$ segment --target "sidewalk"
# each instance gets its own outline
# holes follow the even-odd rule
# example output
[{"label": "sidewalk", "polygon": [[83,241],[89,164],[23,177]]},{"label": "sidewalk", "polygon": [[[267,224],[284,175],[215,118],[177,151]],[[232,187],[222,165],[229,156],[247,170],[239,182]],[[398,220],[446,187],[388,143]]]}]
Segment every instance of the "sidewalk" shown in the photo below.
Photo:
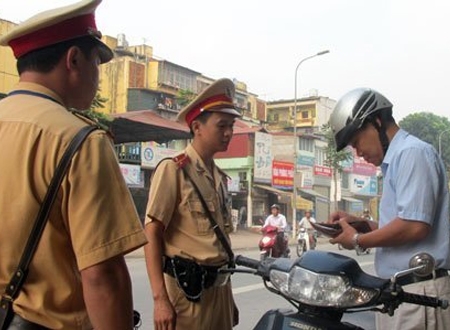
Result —
[{"label": "sidewalk", "polygon": [[[230,236],[233,252],[257,249],[258,247],[258,243],[261,238],[261,234],[256,227],[255,229],[240,229],[236,232],[231,233]],[[144,256],[144,249],[140,248],[128,254],[126,257],[136,258],[140,258]],[[317,244],[324,244],[328,243],[328,238],[323,237],[319,237]],[[290,236],[289,245],[296,245],[296,239]]]}]

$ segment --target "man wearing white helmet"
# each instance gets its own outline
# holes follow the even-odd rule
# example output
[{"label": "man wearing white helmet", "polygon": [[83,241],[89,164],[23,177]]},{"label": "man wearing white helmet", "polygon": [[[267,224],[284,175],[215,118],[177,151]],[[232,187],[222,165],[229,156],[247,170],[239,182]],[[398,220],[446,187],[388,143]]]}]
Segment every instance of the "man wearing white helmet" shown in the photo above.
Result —
[{"label": "man wearing white helmet", "polygon": [[[399,282],[407,292],[426,294],[449,300],[450,296],[450,279],[447,272],[450,267],[450,252],[449,197],[445,167],[435,149],[430,145],[409,134],[397,125],[392,115],[392,103],[377,91],[366,88],[360,88],[351,91],[343,96],[338,102],[331,116],[330,121],[338,152],[347,146],[355,148],[359,157],[376,166],[380,166],[383,174],[383,190],[380,204],[379,223],[370,222],[373,230],[364,234],[356,232],[347,222],[362,219],[339,210],[331,215],[329,222],[339,222],[343,229],[342,234],[329,241],[334,244],[338,243],[348,249],[364,249],[376,247],[375,264],[377,275],[383,278],[389,278],[397,272],[408,268],[409,259],[417,252],[427,252],[436,259],[437,270],[429,277],[417,277],[411,274],[401,278]],[[377,329],[450,329],[450,313],[444,310],[404,303],[396,310],[394,316],[390,317],[386,314],[377,313]]]},{"label": "man wearing white helmet", "polygon": [[266,219],[262,228],[264,228],[268,226],[272,226],[278,228],[277,239],[277,245],[279,250],[284,254],[288,255],[290,251],[288,247],[287,241],[285,238],[285,231],[287,227],[287,221],[284,215],[280,213],[280,207],[278,204],[274,204],[270,207],[271,213]]},{"label": "man wearing white helmet", "polygon": [[267,217],[263,226],[263,228],[270,225],[271,226],[277,227],[280,231],[284,231],[287,226],[287,222],[285,217],[284,215],[280,213],[280,206],[277,204],[273,204],[271,207],[271,214]]}]

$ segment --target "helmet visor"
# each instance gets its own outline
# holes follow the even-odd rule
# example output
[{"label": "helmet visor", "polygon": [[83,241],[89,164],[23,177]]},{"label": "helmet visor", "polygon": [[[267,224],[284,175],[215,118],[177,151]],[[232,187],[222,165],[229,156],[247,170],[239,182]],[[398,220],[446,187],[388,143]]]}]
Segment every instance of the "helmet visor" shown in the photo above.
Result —
[{"label": "helmet visor", "polygon": [[359,119],[355,119],[355,120],[343,128],[338,132],[335,134],[336,150],[339,152],[350,144],[351,140],[361,126],[361,122]]}]

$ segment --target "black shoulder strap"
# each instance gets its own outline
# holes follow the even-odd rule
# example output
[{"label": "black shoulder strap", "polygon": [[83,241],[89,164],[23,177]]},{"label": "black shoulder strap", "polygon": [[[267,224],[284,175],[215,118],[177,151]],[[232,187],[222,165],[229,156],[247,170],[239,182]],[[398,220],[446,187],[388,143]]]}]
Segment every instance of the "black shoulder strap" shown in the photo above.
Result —
[{"label": "black shoulder strap", "polygon": [[27,276],[29,265],[38,245],[47,221],[49,213],[54,202],[61,183],[73,156],[87,136],[94,130],[99,128],[95,126],[85,126],[79,131],[70,143],[62,157],[56,169],[47,191],[40,209],[35,220],[32,230],[28,239],[19,264],[5,290],[5,295],[12,301],[17,297],[24,282]]},{"label": "black shoulder strap", "polygon": [[205,200],[194,180],[190,176],[183,166],[183,170],[186,176],[191,182],[195,190],[198,195],[203,207],[204,208],[213,229],[216,235],[223,246],[228,255],[229,259],[228,263],[230,268],[234,268],[235,266],[234,258],[234,254],[228,241],[225,236],[220,227],[215,220],[209,209]]}]

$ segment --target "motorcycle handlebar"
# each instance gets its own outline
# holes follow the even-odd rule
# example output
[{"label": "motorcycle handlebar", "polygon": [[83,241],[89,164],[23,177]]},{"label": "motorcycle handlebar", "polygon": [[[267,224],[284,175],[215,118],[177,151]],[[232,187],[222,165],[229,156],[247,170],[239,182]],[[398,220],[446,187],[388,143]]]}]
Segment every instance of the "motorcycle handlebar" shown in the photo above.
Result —
[{"label": "motorcycle handlebar", "polygon": [[254,259],[250,258],[240,255],[239,255],[235,257],[235,263],[238,265],[253,269],[257,270],[259,268],[260,262],[259,260]]},{"label": "motorcycle handlebar", "polygon": [[407,292],[403,292],[402,295],[401,300],[404,302],[431,307],[442,307],[440,308],[445,309],[447,308],[449,304],[447,300],[443,300],[433,297],[429,297],[416,294],[409,293]]}]

